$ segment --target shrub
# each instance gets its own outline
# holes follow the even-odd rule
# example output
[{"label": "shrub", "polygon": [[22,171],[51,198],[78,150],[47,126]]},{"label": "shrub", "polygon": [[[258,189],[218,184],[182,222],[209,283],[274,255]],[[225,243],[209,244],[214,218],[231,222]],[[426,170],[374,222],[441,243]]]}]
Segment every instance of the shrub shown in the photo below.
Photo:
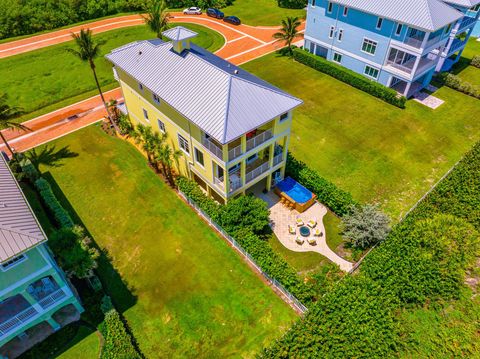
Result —
[{"label": "shrub", "polygon": [[480,68],[480,55],[477,55],[473,56],[472,60],[471,60],[470,64],[475,67]]},{"label": "shrub", "polygon": [[20,161],[20,164],[22,171],[28,179],[32,184],[38,179],[39,179],[40,175],[39,171],[38,171],[29,159],[25,158]]},{"label": "shrub", "polygon": [[286,175],[291,177],[312,191],[317,195],[319,201],[331,209],[335,213],[340,216],[342,216],[350,212],[352,207],[359,204],[352,198],[351,194],[340,189],[332,183],[320,176],[318,172],[309,168],[306,164],[298,160],[290,153],[288,153],[286,171]]},{"label": "shrub", "polygon": [[46,206],[49,210],[53,216],[58,225],[62,227],[70,228],[74,226],[74,223],[67,211],[61,205],[54,194],[48,181],[43,178],[39,178],[39,179],[35,181],[35,186],[43,200]]},{"label": "shrub", "polygon": [[299,9],[303,9],[306,5],[307,7],[307,1],[305,0],[277,0],[278,5],[280,8]]},{"label": "shrub", "polygon": [[472,84],[453,74],[447,73],[442,73],[439,77],[446,86],[458,91],[462,92],[470,96],[480,99],[480,87]]},{"label": "shrub", "polygon": [[133,344],[131,335],[127,331],[123,322],[119,314],[115,309],[110,309],[105,315],[104,323],[99,328],[105,340],[100,357],[102,359],[133,359],[142,357]]},{"label": "shrub", "polygon": [[377,82],[372,81],[342,66],[333,63],[321,57],[312,54],[304,50],[294,49],[293,52],[293,56],[295,60],[316,70],[327,74],[358,89],[383,100],[384,101],[400,108],[405,108],[406,98],[402,96],[398,96],[397,92],[392,89],[386,87]]},{"label": "shrub", "polygon": [[342,232],[344,239],[350,242],[355,248],[365,249],[374,245],[384,240],[390,231],[389,224],[390,220],[388,216],[379,211],[377,206],[368,204],[363,206],[353,206],[351,212],[345,215],[342,219]]},{"label": "shrub", "polygon": [[263,232],[268,228],[269,220],[269,211],[266,202],[249,194],[248,196],[242,196],[230,200],[225,206],[221,206],[219,210],[219,225],[228,233],[234,234],[239,230],[244,229],[255,234],[259,234]]}]

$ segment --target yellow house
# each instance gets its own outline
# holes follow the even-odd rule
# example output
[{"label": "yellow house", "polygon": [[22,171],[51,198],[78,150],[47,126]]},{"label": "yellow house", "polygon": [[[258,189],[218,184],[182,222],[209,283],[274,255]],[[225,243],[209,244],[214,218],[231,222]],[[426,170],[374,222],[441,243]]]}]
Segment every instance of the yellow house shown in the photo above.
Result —
[{"label": "yellow house", "polygon": [[106,56],[113,64],[114,76],[120,83],[125,101],[124,109],[134,124],[150,125],[153,129],[166,134],[172,146],[183,151],[179,172],[183,175],[193,179],[206,191],[220,202],[224,202],[256,185],[269,189],[278,181],[283,179],[292,121],[292,110],[303,102],[238,67],[189,42],[198,34],[178,25],[162,34],[172,41],[151,40],[135,42],[114,50]]}]

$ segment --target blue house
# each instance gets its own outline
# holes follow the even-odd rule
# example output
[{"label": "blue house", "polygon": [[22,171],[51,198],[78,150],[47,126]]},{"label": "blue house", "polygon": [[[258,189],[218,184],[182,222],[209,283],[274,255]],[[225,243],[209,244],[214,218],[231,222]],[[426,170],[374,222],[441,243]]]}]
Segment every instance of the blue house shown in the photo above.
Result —
[{"label": "blue house", "polygon": [[[401,94],[409,97],[429,84],[445,48],[452,43],[452,33],[455,26],[462,22],[466,14],[439,0],[309,0],[304,48],[312,53],[337,63],[395,90]],[[478,1],[476,0],[448,0],[452,1]],[[448,50],[445,56],[449,56]]]}]

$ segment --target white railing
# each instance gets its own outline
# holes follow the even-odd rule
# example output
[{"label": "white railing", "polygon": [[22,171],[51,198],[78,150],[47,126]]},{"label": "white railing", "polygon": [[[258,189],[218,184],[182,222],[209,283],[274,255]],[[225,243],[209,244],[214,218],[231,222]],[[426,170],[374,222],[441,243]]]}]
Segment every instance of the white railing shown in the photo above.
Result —
[{"label": "white railing", "polygon": [[238,157],[242,154],[242,150],[241,145],[240,145],[228,151],[228,157],[229,161],[230,161]]},{"label": "white railing", "polygon": [[279,154],[275,156],[274,155],[273,162],[273,166],[275,166],[282,162],[283,158],[283,153],[281,153]]},{"label": "white railing", "polygon": [[29,320],[30,319],[38,314],[37,310],[33,307],[28,307],[28,308],[20,312],[13,317],[4,322],[0,324],[0,335],[2,336],[8,333]]},{"label": "white railing", "polygon": [[247,173],[245,177],[245,182],[247,183],[253,180],[254,179],[269,170],[269,164],[268,162],[264,162],[264,163],[257,167],[253,170]]},{"label": "white railing", "polygon": [[413,67],[415,63],[415,59],[413,59],[405,62],[406,63],[399,64],[393,61],[389,60],[387,60],[387,65],[391,66],[399,70],[408,73],[406,74],[411,74]]},{"label": "white railing", "polygon": [[273,137],[273,134],[271,130],[267,130],[246,141],[248,142],[246,144],[247,151],[248,151],[258,146]]},{"label": "white railing", "polygon": [[431,60],[427,58],[421,58],[418,66],[415,73],[418,74],[426,70],[427,69],[434,67],[436,65],[436,61],[435,60]]},{"label": "white railing", "polygon": [[422,42],[423,44],[423,39],[416,38],[412,37],[406,37],[404,41],[403,42],[408,45],[417,48],[421,48]]},{"label": "white railing", "polygon": [[65,292],[61,289],[57,290],[38,301],[39,305],[44,309],[46,309],[50,307],[59,301],[67,296]]},{"label": "white railing", "polygon": [[242,187],[242,181],[239,177],[238,179],[232,180],[230,183],[230,192],[232,192]]},{"label": "white railing", "polygon": [[214,184],[222,188],[223,190],[224,186],[224,178],[220,178],[214,177]]},{"label": "white railing", "polygon": [[218,147],[218,146],[208,139],[207,138],[203,138],[202,143],[204,147],[218,158],[223,161],[223,153],[222,149]]},{"label": "white railing", "polygon": [[443,39],[439,36],[437,36],[433,38],[428,40],[425,46],[425,48],[428,48],[442,41],[443,40],[445,40],[445,38]]}]

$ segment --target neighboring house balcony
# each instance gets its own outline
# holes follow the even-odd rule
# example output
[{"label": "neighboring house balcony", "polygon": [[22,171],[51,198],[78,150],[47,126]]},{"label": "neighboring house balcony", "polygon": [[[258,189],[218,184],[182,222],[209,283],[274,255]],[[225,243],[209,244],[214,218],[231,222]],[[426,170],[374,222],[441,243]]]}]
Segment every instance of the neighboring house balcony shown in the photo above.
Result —
[{"label": "neighboring house balcony", "polygon": [[[431,59],[427,56],[420,57],[419,61],[417,56],[391,47],[389,55],[386,62],[386,67],[393,72],[399,73],[397,72],[400,71],[400,74],[407,78],[411,79],[427,71],[435,66],[437,62],[437,59]],[[416,65],[417,61],[418,60],[418,65]]]},{"label": "neighboring house balcony", "polygon": [[477,21],[475,17],[473,17],[466,15],[468,16],[464,16],[457,30],[456,31],[457,34],[459,34],[465,31],[474,26],[475,26],[476,22]]},{"label": "neighboring house balcony", "polygon": [[450,47],[447,52],[448,53],[444,53],[444,56],[448,57],[450,56],[464,47],[465,47],[467,42],[462,40],[458,38],[455,38],[452,43]]}]

